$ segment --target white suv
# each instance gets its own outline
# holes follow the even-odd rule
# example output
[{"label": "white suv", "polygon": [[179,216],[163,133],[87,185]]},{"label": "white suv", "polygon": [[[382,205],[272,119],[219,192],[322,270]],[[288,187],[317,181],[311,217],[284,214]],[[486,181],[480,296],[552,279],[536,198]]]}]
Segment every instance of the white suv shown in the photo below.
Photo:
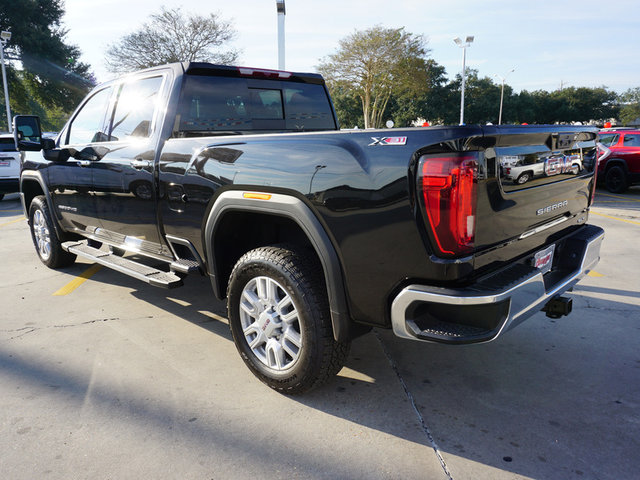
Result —
[{"label": "white suv", "polygon": [[5,194],[19,192],[20,159],[20,155],[15,146],[13,134],[4,134],[0,136],[0,200],[2,200]]}]

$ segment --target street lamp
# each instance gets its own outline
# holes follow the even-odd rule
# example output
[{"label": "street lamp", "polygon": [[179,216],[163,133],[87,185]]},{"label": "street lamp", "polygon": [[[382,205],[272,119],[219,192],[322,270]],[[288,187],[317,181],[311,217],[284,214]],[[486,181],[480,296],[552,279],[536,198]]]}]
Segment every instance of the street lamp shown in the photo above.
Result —
[{"label": "street lamp", "polygon": [[474,40],[474,36],[467,36],[464,42],[458,37],[455,38],[454,41],[459,47],[463,49],[463,55],[462,78],[461,99],[460,118],[460,125],[464,125],[464,95],[465,91],[466,71],[466,48],[469,47]]},{"label": "street lamp", "polygon": [[504,86],[506,79],[510,74],[510,73],[514,72],[515,68],[512,68],[507,74],[503,76],[496,74],[494,75],[497,77],[501,79],[501,94],[500,103],[499,116],[498,125],[502,124],[501,123],[502,117],[503,102]]},{"label": "street lamp", "polygon": [[285,4],[285,0],[276,0],[277,11],[278,17],[278,70],[285,70],[285,17],[286,13]]},{"label": "street lamp", "polygon": [[0,34],[0,56],[2,68],[2,73],[4,89],[4,94],[6,105],[7,118],[8,132],[12,134],[11,114],[9,100],[8,87],[5,67],[4,56],[4,48],[9,40],[11,39],[11,32],[7,31],[2,31]]}]

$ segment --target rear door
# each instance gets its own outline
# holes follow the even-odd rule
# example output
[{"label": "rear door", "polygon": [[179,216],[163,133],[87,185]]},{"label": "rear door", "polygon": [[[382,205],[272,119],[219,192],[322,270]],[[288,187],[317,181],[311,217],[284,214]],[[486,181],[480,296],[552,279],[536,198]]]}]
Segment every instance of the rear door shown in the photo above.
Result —
[{"label": "rear door", "polygon": [[[541,127],[529,126],[517,127],[485,127],[485,134],[482,141],[488,148],[484,150],[486,170],[479,181],[476,236],[476,267],[495,266],[553,242],[587,221],[587,209],[591,201],[596,160],[596,130],[588,127],[559,126]],[[530,177],[524,182],[520,176],[526,171]],[[518,175],[509,174],[515,169]]]}]

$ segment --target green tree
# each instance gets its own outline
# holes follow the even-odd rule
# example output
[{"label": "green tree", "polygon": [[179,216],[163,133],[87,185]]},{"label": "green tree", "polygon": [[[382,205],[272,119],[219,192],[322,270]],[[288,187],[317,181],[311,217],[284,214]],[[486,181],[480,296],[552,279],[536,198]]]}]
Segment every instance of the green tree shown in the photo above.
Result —
[{"label": "green tree", "polygon": [[231,48],[221,52],[220,48],[234,38],[236,33],[229,21],[222,20],[218,14],[212,13],[207,16],[183,14],[179,8],[169,9],[162,7],[160,12],[150,16],[150,21],[142,25],[139,30],[124,37],[117,43],[110,46],[106,53],[106,65],[109,70],[116,73],[122,73],[174,62],[191,61],[203,61],[221,64],[236,63],[239,53]]},{"label": "green tree", "polygon": [[445,68],[433,60],[428,58],[424,63],[417,81],[411,88],[401,89],[396,96],[392,98],[389,113],[397,127],[409,126],[420,117],[431,122],[443,123],[449,109],[452,93],[447,81]]},{"label": "green tree", "polygon": [[361,128],[365,125],[360,101],[346,85],[338,83],[331,88],[331,96],[336,113],[341,127],[346,128],[352,128],[356,127]]},{"label": "green tree", "polygon": [[617,94],[603,87],[594,88],[578,87],[580,88],[571,87],[551,92],[542,90],[531,92],[523,90],[515,97],[516,122],[522,122],[544,124],[579,122],[585,123],[592,121],[600,122],[617,116],[619,109]]},{"label": "green tree", "polygon": [[[474,69],[467,69],[465,89],[465,98],[464,115],[465,123],[470,124],[480,124],[493,123],[497,124],[499,116],[500,94],[501,87],[493,82],[489,77],[478,78],[478,71]],[[445,123],[451,124],[459,122],[460,95],[462,79],[459,73],[451,83],[450,81],[449,90],[450,94],[449,98],[452,105],[445,111]],[[511,88],[505,85],[505,100],[503,108],[505,113],[508,109],[509,102],[508,95]],[[454,104],[456,108],[451,108]]]},{"label": "green tree", "polygon": [[624,125],[635,124],[633,125],[640,123],[640,87],[637,87],[629,89],[620,96],[620,113],[619,115],[620,119]]},{"label": "green tree", "polygon": [[427,77],[426,58],[428,51],[424,37],[405,32],[404,28],[385,28],[380,25],[363,31],[357,31],[339,41],[339,47],[336,52],[322,59],[318,69],[325,78],[330,89],[349,92],[360,101],[365,128],[378,128],[382,126],[391,97],[404,95],[425,88]]},{"label": "green tree", "polygon": [[12,37],[6,48],[7,68],[10,101],[13,113],[38,113],[43,114],[45,128],[60,128],[59,118],[53,124],[48,123],[49,112],[58,112],[50,118],[58,118],[61,111],[70,112],[85,95],[95,82],[89,71],[90,66],[79,61],[80,51],[76,46],[70,45],[65,42],[66,31],[61,24],[64,11],[62,0],[0,0],[0,29],[11,31]]},{"label": "green tree", "polygon": [[617,102],[617,95],[613,92],[606,89],[606,87],[593,88],[579,87],[570,87],[550,93],[550,95],[556,102],[556,121],[561,122],[587,122],[591,120],[602,121],[617,116],[618,111]]}]

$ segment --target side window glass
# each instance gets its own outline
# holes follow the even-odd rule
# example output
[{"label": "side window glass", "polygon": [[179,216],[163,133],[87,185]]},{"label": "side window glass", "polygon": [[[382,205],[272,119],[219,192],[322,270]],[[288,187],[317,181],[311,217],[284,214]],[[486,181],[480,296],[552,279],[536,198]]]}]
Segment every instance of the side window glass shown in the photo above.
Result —
[{"label": "side window glass", "polygon": [[634,146],[632,147],[640,146],[640,135],[632,135],[626,134],[623,140],[624,146],[629,147]]},{"label": "side window glass", "polygon": [[302,130],[323,129],[330,128],[333,123],[333,115],[324,88],[320,85],[313,85],[301,84],[294,86],[289,86],[285,89],[286,125],[288,129]]},{"label": "side window glass", "polygon": [[71,123],[68,144],[82,144],[107,141],[107,135],[105,132],[105,119],[111,95],[112,88],[110,87],[99,91],[95,94],[87,101]]},{"label": "side window glass", "polygon": [[600,137],[600,141],[604,146],[609,147],[616,144],[618,140],[619,136],[620,135],[605,135]]},{"label": "side window glass", "polygon": [[159,77],[152,77],[138,80],[122,85],[116,105],[110,137],[111,141],[125,140],[129,138],[148,138],[151,134],[151,126],[155,111],[163,78]]}]

